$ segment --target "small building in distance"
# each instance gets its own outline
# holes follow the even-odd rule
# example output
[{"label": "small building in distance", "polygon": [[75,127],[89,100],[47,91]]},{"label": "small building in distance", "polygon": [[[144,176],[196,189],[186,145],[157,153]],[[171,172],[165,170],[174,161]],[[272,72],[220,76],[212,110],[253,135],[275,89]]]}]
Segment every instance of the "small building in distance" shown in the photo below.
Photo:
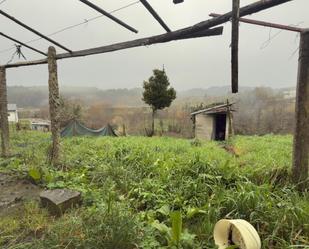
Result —
[{"label": "small building in distance", "polygon": [[234,133],[233,129],[233,125],[232,104],[228,103],[223,104],[219,104],[213,105],[207,108],[196,111],[191,113],[191,117],[193,121],[194,132],[195,138],[205,140],[215,140],[220,141],[225,140]]},{"label": "small building in distance", "polygon": [[295,103],[296,97],[296,89],[285,89],[283,92],[283,97],[284,99],[293,100]]},{"label": "small building in distance", "polygon": [[18,123],[19,119],[18,118],[18,114],[17,105],[15,104],[9,104],[7,105],[8,111],[8,121],[12,123]]},{"label": "small building in distance", "polygon": [[30,119],[31,130],[34,130],[46,132],[50,131],[51,127],[51,122],[49,120],[37,119]]}]

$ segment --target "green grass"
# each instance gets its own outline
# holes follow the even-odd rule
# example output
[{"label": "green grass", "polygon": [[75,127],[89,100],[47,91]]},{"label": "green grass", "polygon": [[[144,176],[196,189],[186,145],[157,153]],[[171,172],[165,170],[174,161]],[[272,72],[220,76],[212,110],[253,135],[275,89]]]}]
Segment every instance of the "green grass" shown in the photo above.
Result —
[{"label": "green grass", "polygon": [[[27,178],[29,169],[36,169],[40,171],[40,179],[37,179],[38,184],[50,188],[68,187],[81,191],[83,195],[83,206],[79,209],[68,212],[58,220],[48,216],[45,210],[34,204],[26,204],[22,211],[13,214],[0,220],[0,248],[32,248],[36,249],[51,248],[176,248],[167,233],[174,226],[170,216],[175,211],[180,211],[182,215],[183,232],[180,238],[179,248],[215,248],[212,236],[214,224],[221,218],[246,219],[254,225],[261,237],[264,248],[282,249],[309,246],[309,197],[307,193],[299,194],[290,179],[292,136],[237,137],[228,143],[233,148],[234,154],[227,152],[222,143],[210,142],[197,143],[186,140],[162,137],[158,138],[135,137],[119,138],[81,138],[63,139],[62,146],[61,168],[56,169],[48,165],[46,155],[49,145],[49,135],[33,132],[14,133],[13,142],[13,150],[17,155],[9,160],[0,159],[0,171],[12,171],[20,177]],[[33,221],[26,222],[29,218],[33,216]]]}]

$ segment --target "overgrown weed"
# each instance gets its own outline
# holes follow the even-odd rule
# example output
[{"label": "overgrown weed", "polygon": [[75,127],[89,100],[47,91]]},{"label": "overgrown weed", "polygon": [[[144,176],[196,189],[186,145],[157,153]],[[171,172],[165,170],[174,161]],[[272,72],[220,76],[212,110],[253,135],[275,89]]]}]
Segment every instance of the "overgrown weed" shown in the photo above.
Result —
[{"label": "overgrown weed", "polygon": [[[183,226],[193,237],[192,243],[182,244],[183,248],[215,248],[212,237],[213,227],[218,220],[224,218],[236,219],[240,218],[248,220],[256,227],[263,241],[263,248],[278,249],[309,245],[309,199],[307,193],[299,194],[290,180],[290,172],[292,140],[290,136],[236,137],[228,143],[239,153],[237,157],[214,142],[203,142],[197,146],[186,140],[161,137],[148,138],[142,137],[110,138],[72,138],[63,140],[63,164],[66,170],[57,170],[48,165],[44,159],[49,141],[41,141],[47,136],[39,133],[25,133],[14,138],[14,150],[18,150],[20,156],[7,163],[4,170],[27,173],[30,168],[36,165],[50,176],[41,179],[39,183],[49,188],[66,187],[76,189],[82,192],[84,203],[81,209],[69,212],[57,220],[53,220],[40,211],[31,215],[38,216],[38,221],[33,224],[25,222],[22,229],[20,222],[14,223],[14,216],[6,217],[6,221],[1,221],[2,228],[6,222],[12,222],[11,228],[0,234],[0,246],[11,244],[13,248],[132,248],[171,248],[160,232],[151,225],[156,220],[163,225],[171,228],[170,213],[177,211],[181,213]],[[41,223],[40,236],[15,240],[23,230],[26,234],[35,229],[36,225]],[[28,141],[39,141],[37,146],[17,147]],[[28,216],[20,213],[21,220]],[[21,247],[25,243],[30,247]]]}]

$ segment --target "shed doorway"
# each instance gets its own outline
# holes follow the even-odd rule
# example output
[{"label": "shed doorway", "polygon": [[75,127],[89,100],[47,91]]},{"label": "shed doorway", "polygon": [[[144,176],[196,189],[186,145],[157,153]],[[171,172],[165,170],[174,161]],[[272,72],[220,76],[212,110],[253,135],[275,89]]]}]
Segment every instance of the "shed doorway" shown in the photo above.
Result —
[{"label": "shed doorway", "polygon": [[225,140],[226,132],[226,114],[216,114],[215,117],[215,140],[220,141],[221,141]]}]

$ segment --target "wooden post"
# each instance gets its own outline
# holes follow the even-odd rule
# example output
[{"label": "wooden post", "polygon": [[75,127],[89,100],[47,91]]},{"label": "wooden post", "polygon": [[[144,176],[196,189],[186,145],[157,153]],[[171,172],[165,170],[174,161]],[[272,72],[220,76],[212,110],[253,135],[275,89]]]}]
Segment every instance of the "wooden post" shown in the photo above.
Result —
[{"label": "wooden post", "polygon": [[296,96],[296,121],[294,137],[293,158],[293,166],[292,170],[294,182],[297,184],[300,190],[304,190],[308,187],[309,153],[309,29],[301,33],[300,42],[299,62],[298,73],[297,89]]},{"label": "wooden post", "polygon": [[1,138],[1,156],[6,157],[10,156],[9,155],[9,130],[8,113],[7,104],[8,106],[7,95],[6,74],[6,70],[4,67],[0,67],[0,118]]},{"label": "wooden post", "polygon": [[235,135],[234,128],[233,118],[233,114],[231,110],[229,110],[228,116],[229,122],[229,126],[228,137],[231,138]]},{"label": "wooden post", "polygon": [[122,129],[123,127],[123,133],[122,131],[123,135],[124,136],[128,135],[126,133],[126,127],[124,123],[123,125]]},{"label": "wooden post", "polygon": [[151,132],[151,136],[154,136],[155,132],[155,118],[156,114],[155,116],[156,112],[156,111],[153,107],[152,109],[152,125]]},{"label": "wooden post", "polygon": [[231,75],[232,89],[232,93],[237,93],[238,91],[238,59],[239,39],[239,27],[240,7],[240,0],[232,0],[233,4],[232,17],[232,38],[231,47]]},{"label": "wooden post", "polygon": [[228,138],[232,138],[234,135],[234,131],[233,118],[233,114],[231,108],[231,104],[230,106],[229,101],[227,98],[227,110],[228,126]]},{"label": "wooden post", "polygon": [[192,128],[192,138],[195,138],[196,136],[196,116],[194,115],[190,117],[192,118],[191,119],[193,123]]},{"label": "wooden post", "polygon": [[49,106],[51,123],[52,141],[52,145],[49,156],[50,156],[50,162],[55,165],[59,163],[60,140],[60,134],[59,111],[60,99],[59,95],[58,76],[57,72],[56,49],[53,47],[49,47],[48,52],[48,59],[49,81]]},{"label": "wooden post", "polygon": [[235,133],[234,132],[233,116],[233,114],[230,107],[228,107],[228,123],[229,121],[228,125],[229,123],[228,134],[228,138],[232,138],[233,137]]}]

